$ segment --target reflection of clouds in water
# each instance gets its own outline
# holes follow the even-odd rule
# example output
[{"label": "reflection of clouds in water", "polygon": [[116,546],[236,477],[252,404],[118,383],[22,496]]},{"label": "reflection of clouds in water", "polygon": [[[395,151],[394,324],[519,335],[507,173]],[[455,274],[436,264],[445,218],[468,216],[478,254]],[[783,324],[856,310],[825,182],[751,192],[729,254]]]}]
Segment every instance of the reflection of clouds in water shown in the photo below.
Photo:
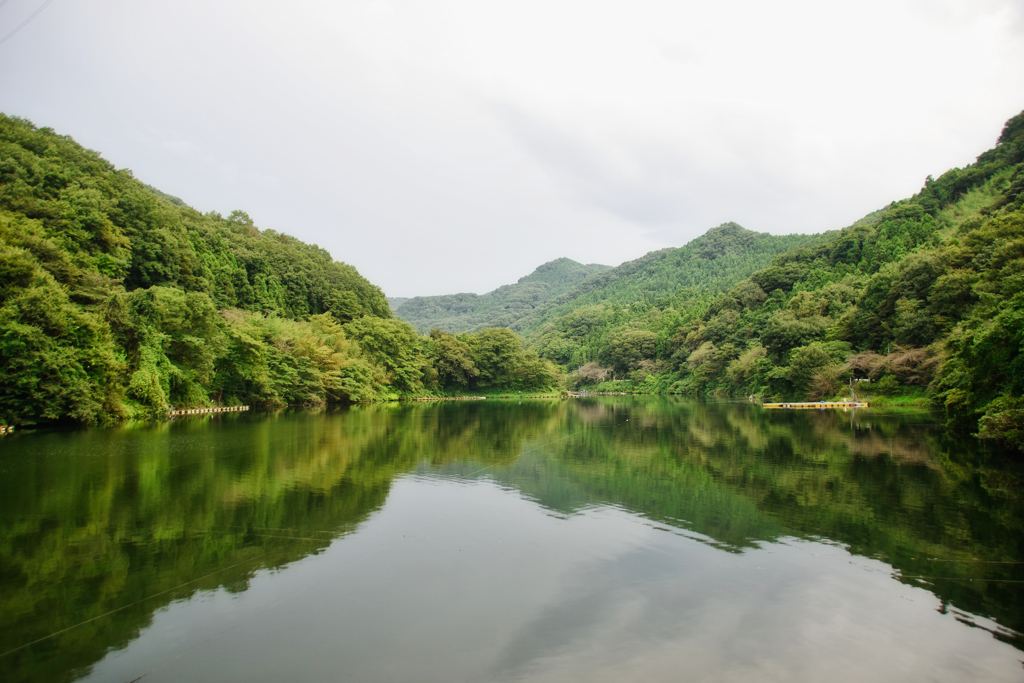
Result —
[{"label": "reflection of clouds in water", "polygon": [[564,577],[565,586],[557,601],[540,609],[535,618],[517,631],[493,666],[494,677],[504,680],[563,681],[679,680],[758,681],[906,681],[1019,680],[1019,671],[1013,658],[1006,657],[1006,646],[980,629],[969,629],[935,610],[939,602],[928,592],[898,583],[889,576],[890,567],[882,562],[858,558],[832,546],[792,540],[740,555],[720,553],[672,535],[655,546],[635,550],[588,567],[583,573]]}]

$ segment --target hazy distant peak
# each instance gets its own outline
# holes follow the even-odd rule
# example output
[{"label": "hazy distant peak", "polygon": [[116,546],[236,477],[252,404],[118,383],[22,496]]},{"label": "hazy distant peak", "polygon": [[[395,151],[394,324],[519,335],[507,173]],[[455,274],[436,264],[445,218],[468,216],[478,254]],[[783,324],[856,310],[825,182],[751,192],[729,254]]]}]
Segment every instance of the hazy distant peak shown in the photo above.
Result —
[{"label": "hazy distant peak", "polygon": [[411,298],[398,304],[394,309],[396,314],[422,331],[437,328],[452,332],[474,331],[486,327],[506,326],[515,327],[523,319],[533,315],[537,309],[550,305],[553,300],[594,275],[611,267],[599,264],[581,264],[569,258],[563,257],[545,263],[513,284],[503,285],[483,295],[459,294]]},{"label": "hazy distant peak", "polygon": [[568,279],[573,280],[580,280],[592,274],[611,267],[599,264],[590,264],[584,265],[566,257],[561,257],[538,266],[532,273],[519,279],[516,284],[521,284],[529,282],[546,282],[551,284],[563,282]]}]

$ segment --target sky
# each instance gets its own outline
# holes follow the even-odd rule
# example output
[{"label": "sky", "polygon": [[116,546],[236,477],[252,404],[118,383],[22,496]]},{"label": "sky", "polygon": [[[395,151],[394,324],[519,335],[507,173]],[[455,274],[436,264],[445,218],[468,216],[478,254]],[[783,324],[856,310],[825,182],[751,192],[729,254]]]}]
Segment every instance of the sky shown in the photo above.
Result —
[{"label": "sky", "polygon": [[270,1],[260,0],[0,0],[0,110],[68,135],[138,178],[204,212],[245,210],[257,224],[319,245],[395,297],[486,291],[516,280],[555,257],[614,266],[656,249],[680,246],[725,221],[773,234],[834,230],[921,188],[925,177],[968,164],[994,144],[1005,120],[1024,109],[1024,4],[1017,0],[864,0],[853,4],[814,0],[664,0],[418,0]]}]

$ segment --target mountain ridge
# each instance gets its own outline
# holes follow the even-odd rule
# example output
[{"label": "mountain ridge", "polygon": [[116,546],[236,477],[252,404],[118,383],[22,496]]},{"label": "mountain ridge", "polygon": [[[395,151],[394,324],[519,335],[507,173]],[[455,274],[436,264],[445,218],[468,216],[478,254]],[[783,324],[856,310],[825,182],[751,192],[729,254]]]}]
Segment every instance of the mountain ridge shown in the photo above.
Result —
[{"label": "mountain ridge", "polygon": [[444,295],[410,297],[394,308],[395,314],[424,333],[436,328],[451,333],[473,332],[490,327],[508,327],[514,329],[517,322],[547,301],[560,295],[581,281],[611,267],[599,264],[582,264],[566,257],[561,257],[540,265],[530,273],[518,279],[516,283],[503,285],[482,295],[468,292]]},{"label": "mountain ridge", "polygon": [[[583,266],[594,270],[569,287],[548,291],[546,296],[533,298],[526,306],[519,295],[522,285],[556,278],[565,265],[580,266],[577,262],[564,258],[545,263],[512,285],[504,285],[485,295],[465,293],[427,297],[413,297],[396,308],[394,313],[422,331],[436,328],[453,333],[470,332],[489,327],[506,327],[527,335],[552,319],[575,309],[602,302],[617,301],[625,305],[639,299],[651,299],[670,296],[682,287],[714,293],[748,276],[761,267],[767,266],[774,256],[806,243],[815,237],[806,235],[775,235],[750,231],[735,223],[729,222],[713,228],[682,246],[659,249],[614,267]],[[515,308],[510,311],[500,307],[510,301]]]}]

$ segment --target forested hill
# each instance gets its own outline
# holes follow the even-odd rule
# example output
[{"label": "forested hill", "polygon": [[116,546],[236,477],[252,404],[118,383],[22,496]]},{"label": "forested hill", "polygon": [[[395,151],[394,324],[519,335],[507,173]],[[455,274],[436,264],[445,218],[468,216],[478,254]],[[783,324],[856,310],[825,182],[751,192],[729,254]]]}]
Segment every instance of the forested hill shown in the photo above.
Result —
[{"label": "forested hill", "polygon": [[[559,384],[561,363],[581,386],[614,380],[607,388],[690,394],[810,398],[846,396],[854,379],[871,394],[930,398],[952,425],[1024,450],[1024,112],[1008,121],[994,146],[970,165],[927,180],[918,195],[891,204],[845,229],[814,236],[770,236],[726,224],[677,249],[661,250],[612,269],[560,259],[491,294],[416,298],[400,303],[398,311],[421,326],[480,331],[458,336],[439,330],[425,336],[394,315],[380,290],[325,251],[274,231],[258,229],[244,212],[200,214],[181,200],[148,187],[67,137],[17,118],[0,116],[0,423],[21,424],[68,419],[87,424],[158,415],[170,406],[316,404],[334,401],[370,401],[436,391],[529,389]],[[500,324],[525,333],[527,349],[513,332]]]},{"label": "forested hill", "polygon": [[99,155],[48,129],[37,129],[24,120],[0,115],[0,206],[4,219],[4,239],[10,246],[20,248],[60,284],[66,287],[73,301],[89,303],[119,284],[129,291],[156,285],[208,295],[218,308],[234,307],[295,317],[332,311],[342,321],[366,314],[388,317],[391,312],[380,290],[361,277],[352,266],[335,262],[326,251],[274,231],[257,229],[245,212],[237,211],[225,218],[215,213],[201,214],[179,200],[135,180],[128,170],[118,170]]},{"label": "forested hill", "polygon": [[821,238],[817,236],[799,235],[778,236],[750,231],[732,222],[711,229],[682,247],[662,249],[592,276],[558,299],[547,309],[537,311],[520,329],[528,334],[546,323],[576,310],[599,304],[607,304],[625,306],[643,302],[666,304],[669,297],[682,301],[701,294],[713,294],[724,290],[770,264],[774,257]]},{"label": "forested hill", "polygon": [[597,264],[581,264],[567,258],[561,258],[541,265],[530,274],[521,278],[514,284],[502,286],[484,295],[469,293],[436,296],[416,297],[402,301],[395,309],[396,314],[424,333],[435,328],[454,333],[468,332],[490,327],[522,328],[521,321],[535,315],[538,309],[544,310],[553,300],[594,274],[605,270],[609,267]]},{"label": "forested hill", "polygon": [[419,337],[410,325],[394,318],[384,294],[349,265],[335,261],[325,250],[271,230],[259,230],[244,212],[203,214],[145,184],[64,135],[0,113],[0,424],[20,424],[67,419],[91,424],[161,414],[170,406],[315,404],[330,401],[366,401],[444,387],[447,382],[477,386],[549,384],[557,375],[555,369],[498,334],[440,346],[456,358],[437,358],[434,342]]},{"label": "forested hill", "polygon": [[808,399],[848,396],[852,381],[860,379],[861,395],[929,398],[946,413],[949,424],[1024,450],[1024,112],[1008,120],[994,147],[980,155],[974,164],[928,178],[918,195],[894,203],[845,229],[826,234],[775,258],[772,264],[716,296],[684,291],[658,300],[636,289],[614,300],[606,291],[594,296],[592,306],[567,311],[533,330],[529,345],[543,356],[576,367],[576,382],[588,384],[615,377],[615,388],[690,394],[745,395]]}]

